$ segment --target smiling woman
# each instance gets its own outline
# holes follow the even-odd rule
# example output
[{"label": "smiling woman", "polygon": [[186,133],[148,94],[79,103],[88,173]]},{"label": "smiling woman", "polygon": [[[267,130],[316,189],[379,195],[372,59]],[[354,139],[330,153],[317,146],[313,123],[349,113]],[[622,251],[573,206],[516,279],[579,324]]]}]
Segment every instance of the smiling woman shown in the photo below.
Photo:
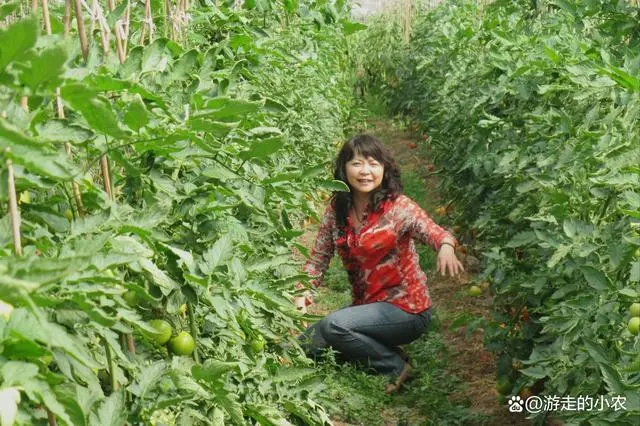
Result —
[{"label": "smiling woman", "polygon": [[[385,391],[394,392],[401,386],[411,368],[409,361],[398,346],[409,343],[422,335],[430,322],[432,304],[426,284],[427,277],[420,267],[413,240],[417,239],[438,251],[438,272],[454,275],[464,269],[454,254],[455,238],[439,226],[413,201],[403,194],[399,171],[392,156],[380,140],[370,135],[358,135],[344,144],[336,160],[335,178],[349,185],[350,192],[336,192],[326,210],[314,246],[311,258],[304,267],[316,286],[320,284],[333,254],[337,250],[347,271],[352,290],[353,304],[333,313],[306,330],[302,337],[303,345],[310,356],[315,356],[328,347],[336,349],[345,360],[366,363],[379,373],[386,374],[394,378]],[[313,301],[309,297],[296,299],[296,305],[303,310]]]}]

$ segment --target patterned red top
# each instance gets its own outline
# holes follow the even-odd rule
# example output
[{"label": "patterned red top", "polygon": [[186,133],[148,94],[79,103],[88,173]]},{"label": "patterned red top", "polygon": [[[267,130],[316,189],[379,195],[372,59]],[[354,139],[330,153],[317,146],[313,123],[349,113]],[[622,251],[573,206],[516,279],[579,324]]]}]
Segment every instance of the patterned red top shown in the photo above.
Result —
[{"label": "patterned red top", "polygon": [[406,196],[400,195],[394,200],[384,200],[378,210],[365,216],[363,226],[357,233],[350,215],[347,220],[347,226],[339,230],[336,225],[335,208],[332,202],[325,210],[311,256],[303,268],[305,272],[313,278],[312,283],[316,286],[320,285],[336,248],[341,258],[352,286],[353,305],[357,305],[381,301],[389,302],[410,313],[420,313],[432,305],[426,282],[427,278],[419,265],[419,257],[416,251],[413,238],[439,251],[443,239],[448,236],[454,241],[453,236],[434,222],[415,202]]}]

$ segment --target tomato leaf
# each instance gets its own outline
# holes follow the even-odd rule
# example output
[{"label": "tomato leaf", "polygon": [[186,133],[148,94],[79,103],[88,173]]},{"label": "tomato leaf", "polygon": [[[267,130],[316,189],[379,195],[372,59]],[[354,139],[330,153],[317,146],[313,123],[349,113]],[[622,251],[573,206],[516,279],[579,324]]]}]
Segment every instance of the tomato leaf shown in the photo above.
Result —
[{"label": "tomato leaf", "polygon": [[100,403],[97,409],[90,414],[89,423],[92,426],[124,426],[126,423],[126,415],[127,411],[125,405],[124,390],[114,392]]},{"label": "tomato leaf", "polygon": [[249,150],[244,152],[240,153],[240,157],[245,160],[253,158],[264,158],[269,156],[280,150],[284,143],[283,137],[273,137],[260,141],[255,141],[251,146]]},{"label": "tomato leaf", "polygon": [[5,30],[0,30],[0,73],[7,67],[6,66],[33,47],[36,43],[38,32],[38,21],[34,15],[25,19],[19,20]]}]

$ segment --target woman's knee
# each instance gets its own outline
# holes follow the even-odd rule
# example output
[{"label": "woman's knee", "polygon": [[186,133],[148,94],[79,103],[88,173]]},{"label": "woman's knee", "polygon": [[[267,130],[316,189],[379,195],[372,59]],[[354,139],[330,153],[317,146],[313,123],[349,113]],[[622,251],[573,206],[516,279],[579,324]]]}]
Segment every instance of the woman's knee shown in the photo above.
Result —
[{"label": "woman's knee", "polygon": [[326,341],[330,344],[335,345],[336,342],[340,342],[350,331],[350,321],[339,311],[331,314],[324,318],[321,327],[321,332]]}]

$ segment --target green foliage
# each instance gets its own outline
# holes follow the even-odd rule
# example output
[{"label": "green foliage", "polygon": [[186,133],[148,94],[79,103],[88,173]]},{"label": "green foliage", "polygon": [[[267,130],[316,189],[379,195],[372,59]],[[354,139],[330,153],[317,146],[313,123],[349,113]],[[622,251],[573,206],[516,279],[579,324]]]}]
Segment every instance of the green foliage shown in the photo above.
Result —
[{"label": "green foliage", "polygon": [[[3,424],[34,424],[46,421],[45,407],[63,425],[174,424],[329,424],[327,414],[319,402],[313,373],[292,334],[304,318],[290,303],[297,282],[305,279],[289,256],[303,218],[317,214],[304,197],[321,185],[337,141],[343,140],[352,101],[349,51],[340,8],[329,1],[319,5],[286,2],[287,25],[283,27],[277,3],[256,2],[256,12],[209,6],[193,8],[194,23],[182,45],[161,37],[144,46],[131,46],[122,66],[92,50],[87,63],[82,60],[75,34],[67,42],[57,35],[40,38],[37,18],[23,18],[0,32],[0,111],[8,115],[0,120],[0,205],[8,211],[7,160],[12,160],[21,205],[23,256],[13,256],[9,215],[0,218],[0,299],[15,307],[7,317],[0,316],[0,392]],[[194,359],[174,356],[148,336],[153,335],[152,318],[168,321],[176,335],[190,333],[195,341]],[[114,200],[106,194],[98,167],[103,156],[108,157]],[[55,90],[59,86],[66,119],[55,116]],[[140,32],[140,9],[134,8],[133,38]],[[83,207],[75,204],[73,183],[79,188]],[[136,355],[126,351],[128,335],[135,343]],[[63,9],[52,9],[53,21],[61,21]],[[113,23],[123,12],[122,6],[107,17]],[[264,350],[251,350],[250,341],[263,342]],[[20,97],[28,96],[29,112],[20,107]],[[64,143],[70,143],[73,159],[64,153]],[[1,14],[15,11],[3,6]]]},{"label": "green foliage", "polygon": [[[442,169],[441,182],[445,197],[455,203],[458,221],[467,224],[466,240],[474,243],[485,266],[482,278],[488,279],[495,294],[494,325],[486,328],[488,347],[500,353],[499,374],[513,377],[515,388],[535,385],[549,395],[620,395],[626,397],[626,411],[553,413],[575,422],[595,420],[632,425],[640,410],[640,379],[635,366],[640,340],[627,331],[628,306],[640,297],[640,264],[632,255],[640,245],[640,147],[638,122],[640,69],[638,60],[640,11],[624,2],[565,1],[561,2],[497,1],[485,7],[466,1],[451,1],[420,15],[414,24],[412,41],[405,47],[398,41],[372,45],[378,34],[388,34],[384,23],[362,35],[363,42],[380,54],[369,61],[366,55],[361,60],[370,75],[398,78],[396,88],[372,78],[372,89],[378,90],[395,112],[403,112],[418,120],[430,137],[431,155]],[[512,365],[523,362],[525,368],[516,371]]]}]

